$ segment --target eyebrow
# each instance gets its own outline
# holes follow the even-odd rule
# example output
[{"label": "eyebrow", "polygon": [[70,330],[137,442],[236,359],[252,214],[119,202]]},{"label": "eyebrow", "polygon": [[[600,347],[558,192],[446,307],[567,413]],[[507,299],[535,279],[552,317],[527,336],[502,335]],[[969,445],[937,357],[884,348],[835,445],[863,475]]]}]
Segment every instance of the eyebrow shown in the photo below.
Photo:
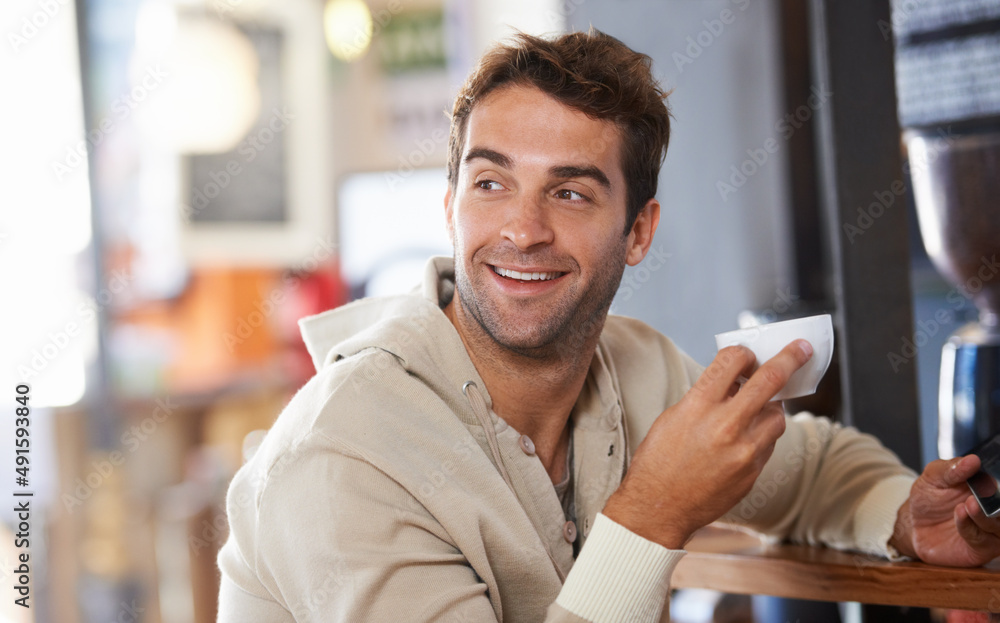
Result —
[{"label": "eyebrow", "polygon": [[550,172],[554,177],[563,178],[578,178],[582,177],[592,179],[607,190],[611,190],[611,184],[609,178],[602,170],[595,166],[557,166],[551,168]]},{"label": "eyebrow", "polygon": [[477,147],[471,149],[465,157],[463,161],[467,164],[473,160],[478,158],[482,158],[492,162],[502,168],[509,169],[513,167],[513,162],[511,158],[496,151],[486,148],[481,148]]},{"label": "eyebrow", "polygon": [[[608,177],[600,168],[593,166],[560,165],[549,168],[549,173],[554,177],[566,179],[577,178],[590,178],[607,190],[611,190],[611,183]],[[492,149],[477,147],[470,150],[463,160],[466,164],[478,158],[485,159],[505,169],[513,169],[513,160],[509,157]]]}]

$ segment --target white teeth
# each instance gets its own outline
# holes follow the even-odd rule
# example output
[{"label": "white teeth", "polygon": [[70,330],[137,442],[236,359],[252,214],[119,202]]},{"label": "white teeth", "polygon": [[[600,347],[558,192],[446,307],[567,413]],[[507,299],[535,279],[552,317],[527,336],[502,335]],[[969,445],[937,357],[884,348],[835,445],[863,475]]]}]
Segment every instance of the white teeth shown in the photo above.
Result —
[{"label": "white teeth", "polygon": [[531,273],[515,271],[494,266],[493,268],[495,272],[505,277],[518,280],[527,281],[532,281],[537,280],[541,281],[553,279],[561,274],[557,272],[533,272]]}]

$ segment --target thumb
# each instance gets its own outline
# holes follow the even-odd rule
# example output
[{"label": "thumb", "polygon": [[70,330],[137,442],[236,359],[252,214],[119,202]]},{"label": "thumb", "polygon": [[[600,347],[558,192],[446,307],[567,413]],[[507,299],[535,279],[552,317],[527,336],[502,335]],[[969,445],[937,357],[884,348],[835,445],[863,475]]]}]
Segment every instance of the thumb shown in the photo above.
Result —
[{"label": "thumb", "polygon": [[926,466],[923,475],[924,479],[931,485],[942,488],[949,488],[963,483],[975,474],[980,466],[980,458],[974,454],[949,460],[937,460],[930,463]]}]

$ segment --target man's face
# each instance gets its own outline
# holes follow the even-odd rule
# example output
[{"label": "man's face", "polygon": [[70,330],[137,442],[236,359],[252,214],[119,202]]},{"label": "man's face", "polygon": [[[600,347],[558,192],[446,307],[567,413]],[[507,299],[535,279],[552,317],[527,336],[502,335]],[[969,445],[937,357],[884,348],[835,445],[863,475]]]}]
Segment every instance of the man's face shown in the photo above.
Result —
[{"label": "man's face", "polygon": [[621,137],[613,123],[592,119],[532,87],[511,86],[494,92],[478,103],[469,117],[455,188],[446,195],[446,218],[455,249],[456,285],[462,309],[500,346],[527,355],[544,356],[559,346],[576,345],[600,330],[625,266],[639,262],[649,244],[637,244],[635,227],[627,236],[622,235],[626,218],[626,184],[620,161]]}]

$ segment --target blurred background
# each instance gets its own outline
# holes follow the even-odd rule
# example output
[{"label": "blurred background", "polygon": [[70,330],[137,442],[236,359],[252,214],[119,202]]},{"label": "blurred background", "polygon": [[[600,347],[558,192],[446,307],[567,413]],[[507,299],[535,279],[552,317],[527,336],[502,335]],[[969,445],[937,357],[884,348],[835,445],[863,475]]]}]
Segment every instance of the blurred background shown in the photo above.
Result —
[{"label": "blurred background", "polygon": [[[659,186],[664,215],[649,258],[627,272],[611,312],[639,317],[667,334],[703,364],[715,356],[713,334],[738,327],[740,312],[771,319],[796,308],[822,309],[831,289],[830,250],[821,235],[803,230],[798,214],[820,199],[796,186],[799,146],[816,134],[813,118],[829,99],[810,76],[805,44],[806,1],[762,0],[14,0],[0,8],[0,116],[6,129],[0,159],[0,419],[3,465],[13,468],[17,388],[30,388],[30,470],[0,479],[0,495],[30,490],[30,610],[11,605],[17,582],[19,518],[4,501],[0,542],[0,621],[196,623],[214,621],[218,575],[214,557],[227,534],[223,499],[228,481],[291,396],[313,373],[295,322],[358,297],[406,291],[416,284],[427,256],[452,253],[443,222],[444,170],[451,100],[480,53],[516,29],[539,35],[598,27],[653,57],[654,72],[671,94],[674,132]],[[924,461],[936,458],[936,391],[941,343],[974,309],[961,298],[941,327],[917,344]],[[930,266],[911,216],[910,246],[897,260],[912,279],[913,322],[935,315],[952,289]],[[927,29],[925,10],[958,12],[957,24],[1000,17],[998,2],[926,2],[896,2],[884,36]],[[710,620],[714,596],[678,599],[677,620]],[[997,34],[983,47],[985,74],[996,76]],[[899,105],[904,126],[923,113]],[[795,75],[803,90],[786,88]]]}]

